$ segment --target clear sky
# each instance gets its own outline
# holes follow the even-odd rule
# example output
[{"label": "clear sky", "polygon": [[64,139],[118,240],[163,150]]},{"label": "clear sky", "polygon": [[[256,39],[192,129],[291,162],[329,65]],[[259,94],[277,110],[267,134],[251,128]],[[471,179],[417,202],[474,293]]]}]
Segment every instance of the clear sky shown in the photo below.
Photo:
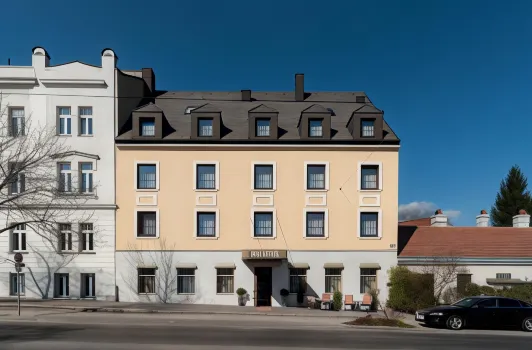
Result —
[{"label": "clear sky", "polygon": [[479,211],[492,205],[501,180],[513,164],[517,164],[532,178],[530,155],[532,60],[532,1],[511,0],[502,3],[494,0],[373,0],[317,1],[273,0],[262,2],[235,0],[158,1],[122,0],[60,1],[23,0],[4,2],[2,20],[3,34],[0,49],[0,64],[6,64],[9,56],[13,65],[31,65],[31,47],[44,46],[51,55],[53,64],[76,60],[100,65],[100,51],[107,46],[119,55],[119,67],[123,69],[154,68],[159,89],[186,90],[293,90],[295,72],[304,72],[307,91],[366,91],[377,107],[385,111],[385,118],[402,140],[400,155],[400,202],[402,215],[421,215],[439,208],[451,214],[455,225],[473,225]]}]

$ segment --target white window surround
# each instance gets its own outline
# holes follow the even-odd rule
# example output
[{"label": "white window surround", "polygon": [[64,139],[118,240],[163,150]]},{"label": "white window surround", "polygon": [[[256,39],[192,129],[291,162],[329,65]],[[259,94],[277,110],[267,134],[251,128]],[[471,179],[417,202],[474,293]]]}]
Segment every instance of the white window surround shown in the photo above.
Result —
[{"label": "white window surround", "polygon": [[[204,206],[209,207],[216,206],[217,204],[217,195],[214,193],[210,193],[206,194],[198,194],[196,197],[196,206]],[[202,198],[208,198],[212,201],[209,203],[200,203],[201,199]]]},{"label": "white window surround", "polygon": [[[195,208],[194,211],[194,224],[193,237],[198,240],[216,240],[219,238],[220,232],[220,220],[219,209],[217,208],[211,208],[205,207],[207,208]],[[198,213],[215,213],[216,218],[215,219],[215,236],[213,237],[199,237],[197,236],[198,224]]]},{"label": "white window surround", "polygon": [[[358,214],[356,222],[357,224],[357,235],[358,239],[363,240],[380,240],[382,237],[382,211],[381,209],[369,208],[359,208],[358,210]],[[361,227],[360,223],[361,213],[377,213],[378,215],[377,228],[377,237],[361,237]]]},{"label": "white window surround", "polygon": [[[134,164],[134,187],[135,191],[140,192],[154,192],[159,191],[160,187],[160,166],[159,161],[149,160],[145,160],[147,161],[135,161]],[[156,167],[156,184],[155,189],[138,189],[137,186],[138,169],[138,165],[155,165]]]},{"label": "white window surround", "polygon": [[[379,194],[375,194],[377,195],[360,195],[359,198],[359,206],[362,207],[380,207],[381,203],[381,195]],[[365,204],[363,200],[367,198],[373,198],[377,201],[376,202],[375,204]],[[367,190],[363,190],[363,192],[367,192]]]},{"label": "white window surround", "polygon": [[[254,194],[253,196],[253,200],[252,205],[255,206],[273,206],[274,204],[274,195],[272,194]],[[260,198],[268,199],[268,202],[263,204],[259,203],[258,202]]]},{"label": "white window surround", "polygon": [[[307,192],[321,192],[328,191],[329,189],[329,173],[330,171],[329,162],[323,161],[305,161],[304,164],[304,190]],[[323,189],[307,189],[307,167],[310,165],[325,165],[325,188]]]},{"label": "white window surround", "polygon": [[[140,194],[136,196],[136,205],[139,206],[157,206],[158,202],[158,198],[157,194]],[[141,198],[147,198],[151,199],[151,202],[149,203],[141,203]]]},{"label": "white window surround", "polygon": [[[364,161],[362,162],[358,162],[357,175],[357,188],[359,192],[375,192],[382,191],[383,185],[382,187],[383,181],[383,166],[382,162],[370,162]],[[378,166],[379,171],[378,172],[378,189],[362,189],[361,187],[362,183],[362,166]]]},{"label": "white window surround", "polygon": [[[251,187],[252,191],[257,192],[272,192],[276,191],[277,187],[276,185],[277,179],[276,173],[277,171],[276,166],[276,162],[272,161],[255,161],[257,162],[252,162],[251,167]],[[271,165],[273,168],[273,184],[272,189],[255,189],[255,166],[258,165]]]},{"label": "white window surround", "polygon": [[[274,239],[278,236],[276,235],[277,231],[277,218],[276,209],[274,208],[257,208],[253,207],[251,208],[250,219],[251,224],[250,227],[250,233],[252,238],[255,239]],[[254,213],[261,213],[259,212],[264,212],[273,213],[272,218],[272,237],[255,237],[254,232],[255,225],[254,220]]]},{"label": "white window surround", "polygon": [[[303,211],[303,225],[302,229],[303,237],[304,239],[313,240],[319,240],[328,239],[329,235],[328,227],[329,221],[328,214],[329,216],[328,209],[326,208],[304,208]],[[323,212],[324,214],[324,237],[307,237],[306,233],[307,223],[307,213],[309,212]]]},{"label": "white window surround", "polygon": [[[160,234],[160,218],[159,209],[157,208],[135,208],[134,215],[134,230],[133,234],[135,239],[158,239]],[[137,228],[138,212],[155,212],[156,216],[156,233],[155,237],[138,237],[137,234],[138,230]]]},{"label": "white window surround", "polygon": [[[218,161],[194,161],[193,166],[193,188],[195,191],[202,192],[209,192],[218,191],[220,186],[220,166]],[[215,165],[215,188],[213,189],[197,189],[197,166],[199,165]]]},{"label": "white window surround", "polygon": [[[327,204],[327,195],[325,194],[312,194],[310,195],[306,195],[305,201],[305,205],[308,206],[326,206]],[[321,199],[321,203],[317,204],[314,204],[310,203],[311,198],[319,198]]]}]

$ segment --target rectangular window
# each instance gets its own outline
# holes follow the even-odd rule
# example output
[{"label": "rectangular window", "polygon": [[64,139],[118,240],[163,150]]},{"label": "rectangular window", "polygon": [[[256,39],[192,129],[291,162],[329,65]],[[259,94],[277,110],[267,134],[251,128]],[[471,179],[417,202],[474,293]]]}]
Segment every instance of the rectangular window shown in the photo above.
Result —
[{"label": "rectangular window", "polygon": [[139,118],[140,128],[140,136],[155,136],[155,118],[142,117],[144,118]]},{"label": "rectangular window", "polygon": [[361,268],[360,271],[360,293],[365,294],[377,289],[377,269],[373,268]]},{"label": "rectangular window", "polygon": [[27,251],[26,242],[26,224],[18,224],[12,231],[11,247],[13,252],[23,251]]},{"label": "rectangular window", "polygon": [[460,296],[464,296],[466,292],[467,287],[472,281],[471,274],[457,274],[457,291]]},{"label": "rectangular window", "polygon": [[69,107],[60,107],[58,108],[59,118],[59,135],[71,135],[72,118],[71,113],[71,108]]},{"label": "rectangular window", "polygon": [[55,287],[54,292],[54,297],[59,298],[65,298],[69,297],[69,274],[61,273],[55,273],[54,276]]},{"label": "rectangular window", "polygon": [[254,189],[262,190],[266,189],[269,190],[273,189],[273,171],[274,173],[273,165],[254,165]]},{"label": "rectangular window", "polygon": [[157,181],[157,164],[137,164],[137,189],[156,189]]},{"label": "rectangular window", "polygon": [[177,294],[195,294],[195,268],[177,268]]},{"label": "rectangular window", "polygon": [[24,108],[12,108],[8,111],[10,111],[11,124],[11,128],[10,132],[13,137],[21,136],[25,135],[25,117]]},{"label": "rectangular window", "polygon": [[59,246],[61,251],[72,251],[73,249],[73,242],[72,229],[71,224],[59,224]]},{"label": "rectangular window", "polygon": [[216,237],[216,212],[197,212],[197,237]]},{"label": "rectangular window", "polygon": [[69,163],[60,163],[59,166],[59,191],[62,192],[72,192],[72,175],[71,164]]},{"label": "rectangular window", "polygon": [[[15,273],[10,273],[10,295],[14,296],[18,295],[19,287],[20,289],[20,295],[24,295],[25,293],[25,277],[23,273],[19,273],[18,275]],[[19,277],[18,279],[16,278]]]},{"label": "rectangular window", "polygon": [[138,294],[155,294],[155,280],[156,268],[138,268]]},{"label": "rectangular window", "polygon": [[157,213],[154,211],[138,211],[137,214],[137,237],[156,237],[157,233]]},{"label": "rectangular window", "polygon": [[306,237],[325,237],[325,212],[306,212]]},{"label": "rectangular window", "polygon": [[80,192],[83,193],[92,193],[93,191],[93,164],[91,163],[80,163],[80,176],[81,180],[80,187]]},{"label": "rectangular window", "polygon": [[81,276],[81,285],[80,296],[83,298],[92,298],[96,297],[95,288],[95,274],[91,273],[82,273]]},{"label": "rectangular window", "polygon": [[361,136],[364,137],[374,137],[375,135],[374,127],[375,121],[373,120],[364,119],[362,120],[361,121]]},{"label": "rectangular window", "polygon": [[309,119],[308,124],[309,122],[309,137],[322,137],[323,135],[323,119]]},{"label": "rectangular window", "polygon": [[342,275],[341,277],[342,272],[342,268],[325,268],[325,293],[333,293],[336,291],[342,291],[341,287]]},{"label": "rectangular window", "polygon": [[217,268],[217,294],[230,294],[234,293],[234,268]]},{"label": "rectangular window", "polygon": [[197,164],[197,168],[196,189],[216,189],[216,165],[212,164]]},{"label": "rectangular window", "polygon": [[198,121],[198,136],[203,137],[212,137],[213,135],[213,119],[209,118],[199,118]]},{"label": "rectangular window", "polygon": [[254,212],[254,237],[273,237],[273,224],[274,226],[273,217],[273,212]]},{"label": "rectangular window", "polygon": [[91,223],[82,223],[80,224],[81,242],[81,247],[82,251],[94,251],[94,233],[93,224]]},{"label": "rectangular window", "polygon": [[496,273],[496,279],[511,279],[511,273]]},{"label": "rectangular window", "polygon": [[81,107],[80,106],[79,111],[80,134],[80,135],[84,136],[88,136],[93,135],[93,121],[92,116],[93,114],[92,107]]},{"label": "rectangular window", "polygon": [[9,163],[8,168],[9,166],[9,172],[8,176],[10,177],[10,182],[8,190],[9,194],[19,194],[25,192],[25,174],[20,170],[22,170],[17,163]]},{"label": "rectangular window", "polygon": [[270,136],[270,119],[268,118],[259,118],[255,120],[256,126],[256,136],[259,137],[266,137]]},{"label": "rectangular window", "polygon": [[297,293],[301,292],[306,293],[307,289],[307,269],[305,268],[290,268],[290,293]]},{"label": "rectangular window", "polygon": [[307,189],[312,190],[317,190],[315,189],[321,190],[325,189],[326,175],[326,165],[307,165]]},{"label": "rectangular window", "polygon": [[375,190],[379,188],[378,180],[379,170],[379,165],[361,165],[361,189],[366,190]]},{"label": "rectangular window", "polygon": [[360,215],[360,237],[378,237],[378,213],[370,212],[362,212]]}]

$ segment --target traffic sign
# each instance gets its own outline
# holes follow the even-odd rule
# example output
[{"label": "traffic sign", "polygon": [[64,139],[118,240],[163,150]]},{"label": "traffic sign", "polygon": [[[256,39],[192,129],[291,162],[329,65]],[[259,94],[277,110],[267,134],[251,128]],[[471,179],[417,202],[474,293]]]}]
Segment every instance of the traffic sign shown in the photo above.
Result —
[{"label": "traffic sign", "polygon": [[23,255],[19,252],[14,255],[14,261],[18,263],[21,263],[23,260]]}]

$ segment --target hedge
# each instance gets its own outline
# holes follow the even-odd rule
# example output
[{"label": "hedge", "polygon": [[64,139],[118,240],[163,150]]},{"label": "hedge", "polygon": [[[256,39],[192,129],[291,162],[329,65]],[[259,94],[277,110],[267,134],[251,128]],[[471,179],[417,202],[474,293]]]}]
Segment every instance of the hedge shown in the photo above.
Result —
[{"label": "hedge", "polygon": [[389,272],[388,295],[386,306],[395,310],[405,312],[412,313],[417,310],[436,305],[436,299],[434,296],[434,280],[432,275],[421,274],[410,271],[407,267],[401,266],[391,268]]}]

